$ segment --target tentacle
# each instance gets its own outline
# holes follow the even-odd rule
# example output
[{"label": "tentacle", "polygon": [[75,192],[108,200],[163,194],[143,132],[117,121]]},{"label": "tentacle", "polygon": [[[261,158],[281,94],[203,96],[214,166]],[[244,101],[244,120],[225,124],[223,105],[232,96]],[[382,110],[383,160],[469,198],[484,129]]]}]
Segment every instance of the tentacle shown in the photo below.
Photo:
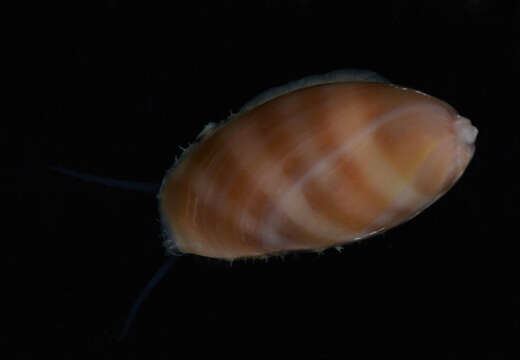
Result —
[{"label": "tentacle", "polygon": [[177,256],[170,256],[167,260],[159,269],[141,292],[132,307],[129,313],[126,321],[125,326],[120,335],[119,338],[120,341],[125,338],[136,316],[138,310],[141,305],[144,301],[149,295],[151,291],[164,277],[174,264],[178,258]]},{"label": "tentacle", "polygon": [[48,168],[61,174],[69,176],[80,179],[84,181],[102,184],[107,186],[119,188],[127,190],[132,190],[141,192],[152,193],[156,194],[159,191],[160,185],[151,183],[128,181],[102,177],[76,171],[64,168],[57,166],[49,166]]}]

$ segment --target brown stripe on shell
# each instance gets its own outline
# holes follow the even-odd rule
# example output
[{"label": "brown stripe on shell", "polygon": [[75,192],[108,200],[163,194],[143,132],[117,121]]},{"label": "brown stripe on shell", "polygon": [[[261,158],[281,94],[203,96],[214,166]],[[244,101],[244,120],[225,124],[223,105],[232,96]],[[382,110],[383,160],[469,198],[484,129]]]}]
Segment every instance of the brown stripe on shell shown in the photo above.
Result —
[{"label": "brown stripe on shell", "polygon": [[216,250],[228,247],[240,253],[254,253],[254,249],[258,249],[258,240],[250,233],[246,234],[238,228],[237,218],[241,213],[240,208],[242,197],[247,195],[249,189],[253,184],[249,179],[246,172],[237,163],[232,152],[227,149],[225,144],[221,144],[220,156],[213,168],[205,169],[200,169],[198,176],[202,181],[203,186],[199,190],[202,196],[203,208],[201,215],[207,220],[200,225],[200,230],[208,243]]},{"label": "brown stripe on shell", "polygon": [[424,161],[423,165],[416,175],[414,185],[418,191],[428,196],[434,196],[439,193],[446,191],[448,186],[453,183],[454,179],[457,175],[457,166],[456,157],[457,151],[456,140],[454,136],[450,136],[438,142],[436,147],[430,152]]},{"label": "brown stripe on shell", "polygon": [[[448,158],[441,156],[437,156],[447,147],[448,151],[455,150],[449,146],[454,144],[454,136],[443,136],[429,152],[425,158],[415,170],[408,184],[395,198],[393,202],[386,211],[381,214],[379,218],[371,224],[371,228],[391,228],[399,224],[412,218],[427,207],[447,190],[446,186],[453,184],[453,174],[457,163],[453,161],[444,162]],[[448,165],[447,168],[442,169],[442,165]]]},{"label": "brown stripe on shell", "polygon": [[251,186],[248,192],[244,193],[241,202],[237,208],[236,220],[242,232],[253,231],[262,242],[257,244],[258,248],[266,252],[278,252],[283,245],[272,241],[267,241],[263,233],[263,220],[271,210],[278,199],[280,193],[290,186],[290,180],[283,172],[283,163],[280,158],[297,146],[299,140],[296,133],[291,130],[290,124],[296,125],[301,119],[299,117],[285,118],[292,115],[289,106],[294,112],[298,104],[294,97],[288,107],[284,109],[282,105],[272,106],[268,103],[260,107],[266,111],[261,113],[259,117],[256,109],[243,115],[239,129],[235,134],[230,134],[231,141],[237,158],[244,168],[248,167],[248,175],[251,180]]},{"label": "brown stripe on shell", "polygon": [[381,125],[374,133],[375,144],[380,147],[381,152],[393,167],[406,179],[410,179],[424,160],[439,141],[449,133],[452,126],[450,122],[449,114],[443,108],[430,105],[417,106],[411,111],[404,114],[395,120]]},{"label": "brown stripe on shell", "polygon": [[310,180],[303,186],[302,190],[311,207],[319,214],[326,217],[348,229],[352,232],[356,233],[368,226],[389,204],[389,200],[383,196],[368,183],[360,170],[361,166],[352,158],[345,157],[338,159],[328,175],[319,179],[315,178]]}]

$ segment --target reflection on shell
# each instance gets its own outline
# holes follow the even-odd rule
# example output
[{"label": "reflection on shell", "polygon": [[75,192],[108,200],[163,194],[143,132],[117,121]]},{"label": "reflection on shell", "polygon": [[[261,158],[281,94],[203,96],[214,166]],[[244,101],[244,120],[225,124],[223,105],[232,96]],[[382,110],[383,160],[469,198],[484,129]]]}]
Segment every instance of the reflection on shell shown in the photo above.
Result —
[{"label": "reflection on shell", "polygon": [[206,128],[201,135],[202,140],[187,151],[165,178],[159,194],[161,215],[168,234],[166,244],[169,249],[216,258],[230,259],[260,256],[288,251],[321,249],[364,238],[395,226],[413,217],[447,191],[461,175],[472,157],[477,129],[446,103],[417,91],[398,87],[375,78],[360,79],[352,76],[337,76],[334,82],[329,74],[319,77],[312,77],[313,81],[300,81],[299,87],[291,84],[260,96],[256,103],[249,103],[239,114],[233,115],[222,125]]}]

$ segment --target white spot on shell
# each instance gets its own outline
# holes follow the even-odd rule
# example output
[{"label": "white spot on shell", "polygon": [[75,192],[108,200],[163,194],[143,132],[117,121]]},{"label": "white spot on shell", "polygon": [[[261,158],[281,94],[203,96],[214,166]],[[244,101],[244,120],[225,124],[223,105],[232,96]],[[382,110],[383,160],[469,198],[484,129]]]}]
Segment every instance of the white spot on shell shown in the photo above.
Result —
[{"label": "white spot on shell", "polygon": [[470,145],[474,143],[478,134],[478,129],[472,125],[470,120],[462,116],[458,115],[457,119],[454,124],[457,137],[460,141],[466,144]]}]

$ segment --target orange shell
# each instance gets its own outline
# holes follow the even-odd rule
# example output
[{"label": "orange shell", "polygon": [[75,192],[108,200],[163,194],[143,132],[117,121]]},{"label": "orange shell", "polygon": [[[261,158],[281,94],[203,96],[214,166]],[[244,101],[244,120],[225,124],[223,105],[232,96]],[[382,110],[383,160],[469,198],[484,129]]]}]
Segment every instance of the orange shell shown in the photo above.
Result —
[{"label": "orange shell", "polygon": [[165,178],[159,194],[161,215],[169,237],[166,241],[168,249],[215,258],[230,259],[259,256],[296,250],[312,250],[335,246],[367,237],[393,227],[413,217],[445,193],[463,173],[473,154],[477,130],[448,104],[422,93],[388,84],[372,82],[338,82],[307,87],[289,92],[231,117],[227,122],[214,129],[205,129],[203,139],[187,151]]}]

